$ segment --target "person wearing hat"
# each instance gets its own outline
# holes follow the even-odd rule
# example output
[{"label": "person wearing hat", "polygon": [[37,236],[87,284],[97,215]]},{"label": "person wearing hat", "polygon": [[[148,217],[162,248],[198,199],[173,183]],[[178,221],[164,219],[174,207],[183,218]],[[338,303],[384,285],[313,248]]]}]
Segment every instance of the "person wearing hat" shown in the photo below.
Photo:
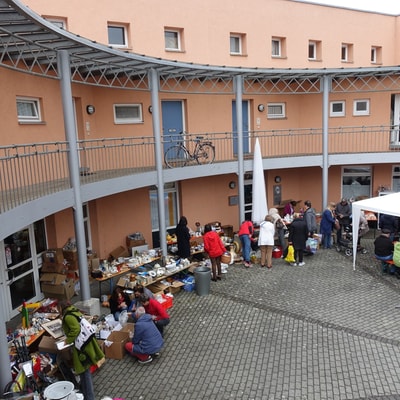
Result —
[{"label": "person wearing hat", "polygon": [[[393,259],[394,244],[390,238],[391,231],[385,228],[381,230],[381,235],[376,238],[374,242],[374,253],[376,258],[382,262],[382,267],[384,272],[387,272],[387,268],[388,264],[385,262]],[[396,269],[395,266],[392,266],[390,273],[394,274]]]}]

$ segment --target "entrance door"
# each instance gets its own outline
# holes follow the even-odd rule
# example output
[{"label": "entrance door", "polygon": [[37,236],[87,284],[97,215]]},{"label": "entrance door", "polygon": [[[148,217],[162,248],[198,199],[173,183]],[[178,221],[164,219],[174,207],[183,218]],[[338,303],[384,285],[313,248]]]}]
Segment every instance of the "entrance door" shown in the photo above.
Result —
[{"label": "entrance door", "polygon": [[9,319],[15,316],[19,313],[18,309],[21,305],[23,301],[32,302],[38,301],[42,298],[39,279],[39,272],[38,267],[41,256],[37,254],[46,248],[43,241],[44,229],[44,225],[42,220],[40,224],[35,224],[15,233],[4,240],[0,249],[1,267],[0,275],[1,289],[5,314]]},{"label": "entrance door", "polygon": [[183,115],[183,101],[161,101],[162,115],[162,128],[164,144],[164,152],[170,147],[180,141],[184,140],[183,134],[184,130]]},{"label": "entrance door", "polygon": [[391,144],[398,145],[400,144],[400,94],[394,94],[396,95],[392,95],[391,110],[392,119],[390,122],[392,127],[391,136]]},{"label": "entrance door", "polygon": [[[250,141],[249,134],[249,101],[245,100],[246,101],[242,101],[242,118],[243,140],[243,150],[244,154],[249,153],[249,139]],[[236,101],[232,101],[232,118],[233,140],[233,151],[236,156],[238,153],[238,133],[236,109]]]}]

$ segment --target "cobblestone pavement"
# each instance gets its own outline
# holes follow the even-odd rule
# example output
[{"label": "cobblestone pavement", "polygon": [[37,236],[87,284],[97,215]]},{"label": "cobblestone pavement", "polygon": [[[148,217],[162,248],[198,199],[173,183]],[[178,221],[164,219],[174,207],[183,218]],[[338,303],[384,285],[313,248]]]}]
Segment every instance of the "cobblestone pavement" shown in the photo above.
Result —
[{"label": "cobblestone pavement", "polygon": [[194,292],[181,291],[175,295],[170,324],[166,329],[166,343],[160,357],[149,364],[141,365],[127,354],[123,360],[108,360],[102,368],[93,375],[98,400],[105,396],[129,399],[177,399],[181,400],[210,399],[302,399],[306,400],[341,399],[400,399],[400,383],[397,375],[400,370],[400,289],[400,280],[393,276],[381,274],[379,263],[373,259],[373,237],[363,239],[362,244],[370,251],[366,254],[359,254],[355,272],[352,266],[352,258],[334,249],[320,250],[313,256],[305,257],[306,266],[294,268],[281,259],[274,259],[274,267],[270,270],[255,265],[249,270],[238,264],[230,266],[222,281],[211,282],[210,295],[200,297]]}]

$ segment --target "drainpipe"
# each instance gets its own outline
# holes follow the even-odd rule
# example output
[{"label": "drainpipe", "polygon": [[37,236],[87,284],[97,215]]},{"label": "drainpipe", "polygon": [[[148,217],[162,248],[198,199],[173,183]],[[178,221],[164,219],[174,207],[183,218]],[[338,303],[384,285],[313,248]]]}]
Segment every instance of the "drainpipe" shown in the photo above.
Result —
[{"label": "drainpipe", "polygon": [[238,184],[239,224],[245,219],[244,189],[244,170],[243,147],[243,117],[242,113],[243,81],[243,77],[239,75],[235,77],[235,81],[236,109],[238,152]]},{"label": "drainpipe", "polygon": [[328,173],[329,165],[328,130],[329,101],[329,94],[331,86],[331,77],[325,75],[322,78],[322,91],[323,89],[322,98],[322,129],[323,127],[322,136],[322,197],[322,206],[321,210],[325,210],[324,209],[328,203]]},{"label": "drainpipe", "polygon": [[155,145],[154,149],[155,153],[157,180],[158,210],[160,245],[164,257],[167,256],[166,226],[165,219],[164,192],[163,167],[163,158],[161,138],[160,112],[158,91],[159,89],[159,79],[157,71],[152,68],[149,72],[149,82],[151,93],[152,117],[154,141]]},{"label": "drainpipe", "polygon": [[64,121],[65,133],[69,148],[68,155],[69,170],[70,176],[70,182],[74,195],[74,205],[73,210],[75,231],[78,256],[81,297],[83,301],[90,299],[90,291],[87,256],[82,203],[80,185],[79,157],[78,155],[77,136],[72,99],[71,80],[69,61],[69,56],[67,50],[60,50],[58,53],[58,71],[61,78],[60,82]]}]

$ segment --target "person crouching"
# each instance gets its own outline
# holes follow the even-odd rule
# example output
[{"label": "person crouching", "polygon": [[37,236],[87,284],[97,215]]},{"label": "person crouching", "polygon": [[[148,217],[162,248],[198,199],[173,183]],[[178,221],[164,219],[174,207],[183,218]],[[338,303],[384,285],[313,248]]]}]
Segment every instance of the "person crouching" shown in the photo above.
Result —
[{"label": "person crouching", "polygon": [[140,306],[135,313],[136,321],[132,341],[125,344],[125,348],[128,353],[138,359],[139,363],[144,364],[153,361],[153,357],[157,357],[164,344],[164,341],[159,331],[153,321],[152,316],[146,313],[144,307]]}]

